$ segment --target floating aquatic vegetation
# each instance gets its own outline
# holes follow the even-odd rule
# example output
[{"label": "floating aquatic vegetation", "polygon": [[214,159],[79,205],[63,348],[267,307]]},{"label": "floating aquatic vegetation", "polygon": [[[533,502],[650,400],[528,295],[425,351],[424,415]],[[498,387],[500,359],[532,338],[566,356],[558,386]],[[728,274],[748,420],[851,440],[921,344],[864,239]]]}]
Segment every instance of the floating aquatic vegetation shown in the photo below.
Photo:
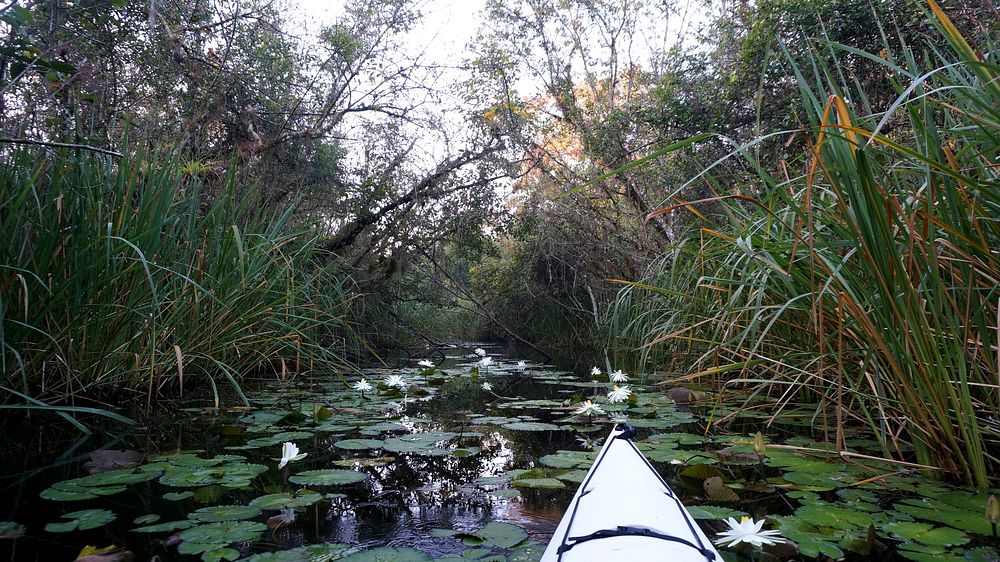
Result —
[{"label": "floating aquatic vegetation", "polygon": [[117,519],[115,513],[109,510],[103,509],[87,509],[73,512],[62,515],[61,518],[69,520],[64,522],[50,523],[45,526],[45,530],[49,532],[59,533],[80,530],[87,530],[97,528]]},{"label": "floating aquatic vegetation", "polygon": [[0,521],[0,540],[5,539],[16,539],[25,535],[26,527],[20,523],[8,521]]},{"label": "floating aquatic vegetation", "polygon": [[42,498],[57,501],[78,501],[116,494],[126,490],[128,485],[155,479],[159,475],[156,471],[142,472],[137,472],[132,469],[121,469],[108,471],[56,483],[41,493]]},{"label": "floating aquatic vegetation", "polygon": [[335,442],[334,446],[341,449],[350,450],[361,450],[382,448],[384,445],[384,441],[376,439],[346,439]]},{"label": "floating aquatic vegetation", "polygon": [[141,525],[145,525],[154,523],[160,520],[161,516],[157,514],[149,514],[137,517],[133,521],[134,524]]},{"label": "floating aquatic vegetation", "polygon": [[306,485],[327,486],[344,485],[357,483],[367,479],[367,475],[362,472],[352,470],[340,469],[321,469],[301,472],[289,477],[289,481],[297,484]]},{"label": "floating aquatic vegetation", "polygon": [[510,423],[515,423],[519,421],[519,419],[515,418],[499,416],[470,416],[469,423],[476,425],[502,425]]},{"label": "floating aquatic vegetation", "polygon": [[464,448],[457,448],[450,451],[451,456],[459,458],[463,458],[473,456],[480,454],[481,450],[479,447],[468,447]]},{"label": "floating aquatic vegetation", "polygon": [[416,549],[405,547],[380,547],[369,550],[365,550],[351,554],[339,559],[343,562],[433,562],[433,559],[428,554]]},{"label": "floating aquatic vegetation", "polygon": [[692,505],[686,507],[690,515],[695,519],[717,519],[721,520],[727,518],[741,518],[748,515],[746,512],[727,507],[708,505]]},{"label": "floating aquatic vegetation", "polygon": [[313,545],[304,546],[282,551],[255,554],[244,559],[245,562],[292,562],[315,561],[328,561],[339,560],[358,549],[349,545],[332,543],[322,543]]},{"label": "floating aquatic vegetation", "polygon": [[377,467],[389,465],[396,461],[395,457],[387,456],[381,456],[383,457],[371,458],[351,458],[332,461],[332,464],[336,466],[349,468],[356,467]]},{"label": "floating aquatic vegetation", "polygon": [[186,529],[193,527],[199,523],[193,520],[178,520],[144,526],[132,529],[133,532],[148,533],[153,533],[168,532]]},{"label": "floating aquatic vegetation", "polygon": [[563,429],[559,426],[551,423],[537,422],[519,421],[503,424],[502,427],[509,430],[518,431],[557,431]]},{"label": "floating aquatic vegetation", "polygon": [[487,492],[488,495],[496,498],[503,499],[511,499],[516,498],[521,496],[520,491],[515,489],[511,489],[502,489],[494,490]]},{"label": "floating aquatic vegetation", "polygon": [[255,506],[230,505],[230,506],[221,505],[217,506],[205,507],[188,514],[187,518],[202,522],[211,522],[234,521],[250,519],[255,517],[261,513],[261,509]]},{"label": "floating aquatic vegetation", "polygon": [[271,494],[258,497],[250,501],[250,506],[263,510],[280,510],[285,508],[306,507],[323,500],[323,494],[306,489],[302,489],[294,492],[287,492]]},{"label": "floating aquatic vegetation", "polygon": [[390,438],[384,441],[384,448],[394,453],[438,456],[450,455],[450,449],[439,444],[447,442],[459,436],[457,432],[426,432]]},{"label": "floating aquatic vegetation", "polygon": [[512,481],[512,485],[519,488],[553,489],[562,489],[566,488],[566,484],[563,481],[553,477],[540,477],[538,478],[517,478]]},{"label": "floating aquatic vegetation", "polygon": [[[363,401],[344,383],[325,382],[297,388],[294,395],[274,392],[261,405],[283,404],[283,410],[214,414],[206,436],[220,438],[239,454],[213,455],[197,450],[150,456],[144,464],[54,483],[41,496],[62,501],[89,500],[97,504],[105,494],[148,494],[141,504],[149,513],[116,509],[123,521],[134,521],[135,532],[173,534],[168,541],[211,524],[245,522],[246,542],[258,537],[265,518],[282,517],[272,540],[255,547],[199,531],[183,538],[177,552],[212,560],[231,560],[253,549],[273,549],[287,542],[287,536],[348,542],[344,535],[323,536],[324,523],[351,512],[362,525],[366,513],[398,510],[400,505],[447,505],[447,501],[477,506],[502,506],[523,494],[523,502],[560,502],[583,480],[610,425],[604,416],[589,424],[573,415],[573,405],[590,396],[594,385],[570,375],[533,371],[531,377],[509,372],[511,365],[497,358],[488,378],[495,387],[513,389],[502,401],[484,403],[479,381],[472,382],[466,369],[448,382],[432,400],[407,403],[409,418],[391,417],[388,398],[375,396]],[[944,560],[951,556],[988,560],[994,551],[984,545],[992,529],[984,514],[987,494],[959,491],[900,470],[896,464],[863,460],[848,466],[813,435],[797,438],[768,437],[763,458],[754,452],[751,436],[759,422],[757,414],[737,418],[740,435],[722,434],[714,416],[711,435],[704,435],[707,420],[699,411],[679,411],[664,393],[636,383],[630,387],[636,404],[628,409],[628,421],[639,429],[637,445],[667,478],[677,478],[695,494],[684,499],[695,519],[717,519],[765,516],[799,548],[801,558],[874,555],[887,547],[903,558]],[[438,560],[536,561],[544,545],[521,539],[515,545],[490,537],[496,525],[473,533],[449,532],[435,539],[459,538],[470,546],[465,552]],[[319,544],[251,555],[247,560],[303,560],[310,556],[428,556],[407,551],[373,549],[365,551],[346,545]],[[271,461],[282,442],[307,439],[309,456],[294,464],[287,481]],[[409,372],[406,379],[409,398],[432,379]],[[619,417],[618,406],[603,403],[604,384],[597,398],[613,419]],[[160,515],[180,511],[182,520],[161,522]],[[860,451],[864,439],[851,439],[848,446]],[[366,378],[381,381],[393,371],[384,371]],[[185,445],[200,444],[186,436]]]},{"label": "floating aquatic vegetation", "polygon": [[181,542],[178,546],[178,552],[182,554],[200,555],[205,562],[209,562],[221,560],[234,560],[240,557],[240,552],[227,547],[231,544],[241,542],[256,541],[267,527],[260,523],[245,521],[231,521],[205,524],[182,531],[177,535]]},{"label": "floating aquatic vegetation", "polygon": [[177,487],[197,487],[216,484],[229,488],[248,487],[252,479],[268,470],[268,466],[257,464],[247,464],[238,462],[205,467],[195,466],[173,466],[165,471],[159,479],[160,484]]},{"label": "floating aquatic vegetation", "polygon": [[544,465],[555,468],[589,468],[596,457],[596,453],[589,451],[565,451],[561,450],[551,454],[545,455],[539,458],[539,462]]},{"label": "floating aquatic vegetation", "polygon": [[296,431],[292,432],[281,432],[265,438],[258,438],[252,439],[246,442],[245,447],[268,447],[281,444],[287,441],[301,440],[311,438],[314,433],[306,431]]},{"label": "floating aquatic vegetation", "polygon": [[583,482],[588,472],[589,471],[580,469],[581,470],[573,470],[553,473],[557,479],[575,484],[579,484]]},{"label": "floating aquatic vegetation", "polygon": [[950,526],[973,533],[988,536],[992,534],[992,525],[985,516],[987,499],[989,494],[983,492],[974,494],[963,492],[948,492],[930,497],[904,499],[894,504],[893,509],[911,516],[915,518]]}]

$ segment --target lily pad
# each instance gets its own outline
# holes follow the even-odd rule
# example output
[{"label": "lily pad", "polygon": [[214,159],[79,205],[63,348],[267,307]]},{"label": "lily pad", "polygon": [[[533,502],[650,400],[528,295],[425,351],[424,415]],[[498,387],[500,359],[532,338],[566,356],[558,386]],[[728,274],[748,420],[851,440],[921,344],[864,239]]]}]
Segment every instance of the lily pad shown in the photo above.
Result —
[{"label": "lily pad", "polygon": [[243,560],[247,562],[313,562],[339,560],[344,556],[356,550],[353,546],[344,544],[326,543],[309,545],[282,551],[255,554]]},{"label": "lily pad", "polygon": [[257,464],[234,463],[217,466],[197,467],[178,466],[169,469],[159,478],[159,482],[165,485],[177,487],[198,487],[215,484],[230,488],[248,487],[252,479],[268,470],[268,466]]},{"label": "lily pad", "polygon": [[263,531],[267,529],[266,525],[257,522],[243,521],[222,522],[203,524],[183,531],[178,535],[181,540],[188,543],[226,545],[238,542],[255,541]]},{"label": "lily pad", "polygon": [[723,507],[708,505],[700,505],[698,506],[687,506],[687,511],[694,519],[713,520],[720,520],[731,517],[737,520],[748,514],[739,510]]},{"label": "lily pad", "polygon": [[502,427],[509,430],[520,431],[544,431],[561,430],[560,426],[548,423],[540,422],[525,422],[516,422],[503,424]]},{"label": "lily pad", "polygon": [[65,522],[51,523],[45,526],[45,530],[51,532],[68,532],[76,530],[87,530],[96,528],[104,525],[116,519],[116,515],[111,511],[103,509],[88,509],[65,514],[61,518],[70,520]]},{"label": "lily pad", "polygon": [[314,485],[327,486],[351,484],[363,481],[367,478],[366,474],[358,471],[341,469],[321,469],[301,472],[289,477],[289,481],[297,484],[306,485]]},{"label": "lily pad", "polygon": [[512,485],[516,487],[548,489],[562,489],[566,487],[565,483],[558,479],[554,478],[526,478],[528,479],[513,480]]},{"label": "lily pad", "polygon": [[484,540],[485,545],[501,548],[511,548],[523,541],[528,537],[527,532],[512,524],[494,521],[489,523],[482,529],[475,534]]},{"label": "lily pad", "polygon": [[937,527],[924,523],[903,521],[888,523],[881,528],[894,538],[901,540],[915,542],[931,546],[950,546],[968,543],[969,539],[964,532],[948,527]]},{"label": "lily pad", "polygon": [[395,458],[390,456],[381,456],[383,457],[371,458],[352,458],[333,461],[330,463],[335,466],[351,468],[352,467],[377,467],[390,465],[395,462]]},{"label": "lily pad", "polygon": [[501,425],[509,423],[514,423],[520,420],[516,418],[497,416],[482,416],[471,419],[470,423],[477,425]]},{"label": "lily pad", "polygon": [[555,476],[556,478],[563,481],[580,484],[585,480],[588,471],[584,470],[573,470],[556,473]]},{"label": "lily pad", "polygon": [[894,509],[920,519],[938,523],[982,535],[992,535],[992,527],[985,517],[986,494],[979,494],[972,496],[961,492],[944,494],[933,498],[915,498],[904,500],[895,504]]},{"label": "lily pad", "polygon": [[98,486],[90,487],[80,486],[71,481],[67,481],[54,484],[40,493],[40,497],[54,501],[77,501],[91,499],[101,496],[117,494],[124,491],[128,488],[124,485],[116,486]]},{"label": "lily pad", "polygon": [[97,486],[120,485],[127,485],[147,481],[156,478],[156,473],[145,473],[135,472],[131,469],[122,469],[102,472],[79,478],[70,481],[77,485],[86,487]]},{"label": "lily pad", "polygon": [[543,465],[555,468],[587,468],[593,463],[597,453],[592,452],[576,451],[557,451],[556,453],[542,456],[538,461]]},{"label": "lily pad", "polygon": [[243,520],[252,518],[260,514],[261,510],[257,507],[251,506],[230,505],[228,506],[216,506],[201,508],[192,513],[188,514],[188,518],[203,522],[214,522]]},{"label": "lily pad", "polygon": [[344,562],[433,562],[433,559],[425,553],[416,549],[404,547],[381,547],[350,554],[340,560]]},{"label": "lily pad", "polygon": [[195,521],[189,520],[178,520],[140,527],[131,530],[134,532],[147,533],[169,532],[191,528],[197,524]]},{"label": "lily pad", "polygon": [[133,521],[134,524],[141,525],[146,525],[154,523],[160,520],[161,516],[157,514],[149,514],[137,517]]},{"label": "lily pad", "polygon": [[694,434],[678,432],[672,433],[660,433],[651,435],[641,441],[641,443],[659,444],[670,443],[674,443],[682,445],[698,445],[704,443],[707,439],[703,436]]},{"label": "lily pad", "polygon": [[832,528],[825,533],[816,527],[796,516],[776,517],[779,522],[779,529],[782,536],[796,543],[801,554],[807,557],[816,558],[821,554],[834,559],[841,559],[845,555],[838,544],[843,532]]},{"label": "lily pad", "polygon": [[264,438],[256,438],[247,441],[246,445],[253,447],[267,447],[280,444],[286,442],[307,439],[313,436],[312,432],[300,431],[294,432],[283,432]]},{"label": "lily pad", "polygon": [[16,539],[25,535],[26,527],[20,523],[8,521],[0,521],[0,540],[5,539]]},{"label": "lily pad", "polygon": [[314,504],[322,499],[324,495],[308,490],[300,490],[294,493],[279,493],[267,495],[256,498],[250,502],[250,506],[261,509],[278,510],[285,508],[304,507]]},{"label": "lily pad", "polygon": [[376,439],[348,439],[344,440],[338,441],[334,444],[335,447],[347,450],[361,450],[382,448],[384,445],[384,441]]},{"label": "lily pad", "polygon": [[875,523],[872,514],[823,502],[818,502],[800,507],[795,511],[795,515],[815,526],[836,528],[844,530],[855,529],[866,529]]},{"label": "lily pad", "polygon": [[396,453],[438,456],[450,455],[450,450],[437,444],[453,439],[459,435],[457,433],[445,432],[428,432],[396,437],[385,440],[385,449]]}]

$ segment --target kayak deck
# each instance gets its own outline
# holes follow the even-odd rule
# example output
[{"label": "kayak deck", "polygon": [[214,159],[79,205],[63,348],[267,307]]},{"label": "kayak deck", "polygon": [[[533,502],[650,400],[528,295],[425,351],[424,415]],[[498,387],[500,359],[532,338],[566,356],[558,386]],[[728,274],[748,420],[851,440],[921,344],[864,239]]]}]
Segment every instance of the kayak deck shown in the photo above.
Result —
[{"label": "kayak deck", "polygon": [[611,433],[564,515],[542,558],[541,562],[618,561],[641,562],[659,560],[703,562],[722,559],[709,540],[675,495],[631,440],[634,428],[619,424]]}]

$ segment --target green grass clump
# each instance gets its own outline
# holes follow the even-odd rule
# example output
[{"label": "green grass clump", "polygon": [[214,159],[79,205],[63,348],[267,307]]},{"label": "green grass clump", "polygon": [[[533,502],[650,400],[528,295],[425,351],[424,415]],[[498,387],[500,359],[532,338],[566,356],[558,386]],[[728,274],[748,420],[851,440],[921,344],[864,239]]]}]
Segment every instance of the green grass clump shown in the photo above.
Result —
[{"label": "green grass clump", "polygon": [[351,294],[349,281],[316,260],[316,235],[308,228],[298,229],[289,224],[294,209],[272,210],[253,189],[241,187],[234,173],[218,179],[210,190],[169,156],[143,155],[118,159],[19,148],[0,154],[0,233],[0,373],[4,408],[44,408],[90,399],[126,398],[150,404],[168,384],[177,393],[193,383],[209,383],[218,402],[220,380],[242,397],[240,378],[256,370],[290,375],[310,370],[348,369],[347,352],[358,343],[343,316]]},{"label": "green grass clump", "polygon": [[[661,259],[642,280],[621,290],[614,310],[612,347],[619,351],[639,348],[649,369],[688,364],[687,380],[701,379],[720,387],[779,396],[779,405],[811,404],[837,428],[836,445],[843,448],[843,429],[850,420],[864,422],[879,435],[888,455],[911,458],[971,485],[990,486],[988,476],[1000,471],[1000,385],[997,347],[1000,292],[1000,87],[995,46],[985,40],[984,51],[994,55],[981,58],[932,0],[929,13],[950,46],[950,50],[884,50],[877,56],[827,42],[803,66],[792,63],[801,91],[809,141],[799,174],[771,176],[772,163],[755,161],[751,150],[736,151],[759,173],[755,196],[733,195],[732,187],[706,173],[721,210]],[[875,60],[900,96],[890,107],[873,108],[857,80],[836,62],[846,56]]]}]

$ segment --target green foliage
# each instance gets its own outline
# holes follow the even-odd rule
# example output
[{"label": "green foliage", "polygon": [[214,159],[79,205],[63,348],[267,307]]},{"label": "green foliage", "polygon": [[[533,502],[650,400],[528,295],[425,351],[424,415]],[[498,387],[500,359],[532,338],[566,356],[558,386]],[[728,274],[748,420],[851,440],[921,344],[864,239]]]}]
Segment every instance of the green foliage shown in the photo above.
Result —
[{"label": "green foliage", "polygon": [[[995,388],[997,350],[985,342],[995,341],[1000,260],[993,248],[1000,246],[1000,177],[994,163],[1000,153],[1000,92],[994,83],[1000,67],[981,60],[941,11],[934,20],[952,49],[918,52],[906,46],[877,55],[827,41],[822,50],[805,50],[802,64],[786,50],[786,61],[797,80],[813,146],[799,174],[771,175],[772,164],[754,159],[753,140],[734,151],[757,171],[759,198],[735,192],[709,169],[699,177],[711,185],[719,212],[700,214],[702,228],[689,234],[652,266],[640,282],[630,283],[619,293],[611,323],[612,347],[623,356],[638,347],[645,366],[685,371],[715,385],[747,385],[755,393],[776,392],[784,397],[778,410],[795,399],[832,407],[821,412],[840,428],[849,417],[865,421],[881,440],[886,453],[904,457],[906,448],[896,437],[904,431],[914,448],[916,462],[935,466],[955,479],[984,487],[995,467],[996,449],[986,441],[986,429],[1000,412]],[[869,59],[895,88],[899,97],[884,114],[874,113],[870,99],[833,64],[827,64],[826,51]]]},{"label": "green foliage", "polygon": [[[57,401],[80,394],[107,395],[129,389],[143,391],[150,403],[166,386],[177,391],[208,383],[218,403],[220,381],[242,398],[240,378],[256,370],[296,373],[306,369],[342,370],[349,367],[343,353],[356,343],[351,328],[341,320],[349,290],[331,269],[314,263],[315,238],[307,232],[291,230],[287,225],[292,209],[276,215],[258,205],[253,189],[244,188],[233,173],[218,193],[205,193],[196,178],[184,176],[169,156],[130,157],[113,164],[99,157],[50,155],[36,150],[13,150],[0,156],[0,181],[6,186],[0,204],[0,224],[5,235],[0,243],[0,355],[5,407],[45,407],[38,401]],[[337,341],[340,355],[328,347]]]}]

